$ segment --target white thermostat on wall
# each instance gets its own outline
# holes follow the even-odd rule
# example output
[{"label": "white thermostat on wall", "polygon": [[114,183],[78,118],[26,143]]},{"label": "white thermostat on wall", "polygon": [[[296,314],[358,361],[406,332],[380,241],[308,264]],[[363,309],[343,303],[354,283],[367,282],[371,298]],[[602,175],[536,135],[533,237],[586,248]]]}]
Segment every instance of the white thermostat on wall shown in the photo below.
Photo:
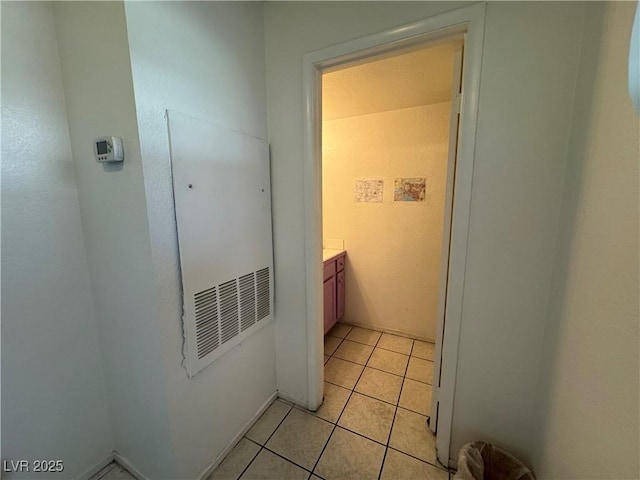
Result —
[{"label": "white thermostat on wall", "polygon": [[97,162],[122,162],[124,159],[124,153],[122,139],[118,137],[108,136],[110,137],[100,137],[95,139],[94,144],[94,152]]}]

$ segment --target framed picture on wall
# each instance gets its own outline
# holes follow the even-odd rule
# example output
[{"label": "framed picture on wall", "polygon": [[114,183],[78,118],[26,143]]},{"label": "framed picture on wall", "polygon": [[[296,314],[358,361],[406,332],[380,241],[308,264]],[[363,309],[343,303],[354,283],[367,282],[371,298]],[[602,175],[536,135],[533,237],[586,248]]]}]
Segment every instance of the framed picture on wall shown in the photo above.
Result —
[{"label": "framed picture on wall", "polygon": [[396,178],[394,184],[394,201],[409,202],[422,202],[425,200],[426,186],[426,179],[423,177],[416,177],[412,178]]}]

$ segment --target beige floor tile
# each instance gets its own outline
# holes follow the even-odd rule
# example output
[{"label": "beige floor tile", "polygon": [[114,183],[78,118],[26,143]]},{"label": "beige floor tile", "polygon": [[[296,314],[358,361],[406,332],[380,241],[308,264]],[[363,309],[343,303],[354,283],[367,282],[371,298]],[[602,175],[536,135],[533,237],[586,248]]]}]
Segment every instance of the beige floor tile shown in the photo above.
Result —
[{"label": "beige floor tile", "polygon": [[416,357],[411,357],[407,368],[406,377],[415,380],[432,385],[433,384],[434,362]]},{"label": "beige floor tile", "polygon": [[397,404],[402,386],[402,377],[378,370],[372,368],[366,367],[355,388],[356,391],[393,404]]},{"label": "beige floor tile", "polygon": [[338,427],[337,427],[332,435],[326,448],[314,472],[326,480],[377,480],[384,456],[385,447],[372,441]]},{"label": "beige floor tile", "polygon": [[333,423],[337,421],[352,391],[326,382],[324,384],[324,399],[322,404],[316,412],[308,412],[313,415],[317,416]]},{"label": "beige floor tile", "polygon": [[381,443],[386,444],[388,440],[395,412],[395,407],[389,404],[357,393],[353,393],[338,423],[338,425],[360,434]]},{"label": "beige floor tile", "polygon": [[405,378],[399,402],[399,406],[425,415],[430,415],[431,403],[432,387],[427,384],[406,378]]},{"label": "beige floor tile", "polygon": [[385,350],[379,348],[375,348],[367,364],[367,366],[381,370],[398,375],[404,376],[409,357],[398,353]]},{"label": "beige floor tile", "polygon": [[415,339],[412,354],[410,355],[420,358],[434,361],[435,344],[421,341]]},{"label": "beige floor tile", "polygon": [[409,338],[391,334],[383,333],[377,345],[377,347],[408,355],[410,354],[412,348],[413,340]]},{"label": "beige floor tile", "polygon": [[325,364],[325,381],[350,389],[353,389],[364,367],[360,365],[333,357]]},{"label": "beige floor tile", "polygon": [[409,479],[416,480],[448,480],[448,473],[447,471],[421,461],[397,451],[389,449],[386,455],[382,472],[381,480],[405,480]]},{"label": "beige floor tile", "polygon": [[372,346],[354,342],[348,340],[344,340],[333,354],[335,357],[354,362],[362,365],[366,364],[373,350]]},{"label": "beige floor tile", "polygon": [[274,431],[292,407],[280,400],[276,400],[263,414],[260,418],[251,428],[247,433],[246,437],[262,445],[267,441],[269,437]]},{"label": "beige floor tile", "polygon": [[209,478],[209,480],[237,480],[241,474],[257,454],[261,447],[249,440],[243,438],[226,457]]},{"label": "beige floor tile", "polygon": [[328,333],[328,335],[335,336],[333,337],[343,338],[350,332],[353,327],[350,325],[342,323],[336,323]]},{"label": "beige floor tile", "polygon": [[349,340],[373,346],[375,346],[377,342],[381,335],[381,332],[376,331],[360,327],[354,327],[345,338]]},{"label": "beige floor tile", "polygon": [[289,414],[266,444],[266,447],[293,462],[307,469],[312,470],[333,429],[333,424],[295,408]]},{"label": "beige floor tile", "polygon": [[282,479],[293,480],[306,480],[310,474],[307,471],[282,458],[267,450],[263,449],[241,477],[242,480],[278,480]]},{"label": "beige floor tile", "polygon": [[432,463],[436,463],[436,454],[435,437],[426,423],[426,416],[411,412],[402,408],[398,408],[396,414],[390,439],[389,446],[393,448],[428,462]]},{"label": "beige floor tile", "polygon": [[327,364],[325,363],[329,360],[330,356],[328,355],[324,355],[324,363]]},{"label": "beige floor tile", "polygon": [[330,336],[329,337],[328,335],[324,337],[324,354],[327,355],[331,355],[334,353],[338,346],[342,341],[342,339],[336,337]]}]

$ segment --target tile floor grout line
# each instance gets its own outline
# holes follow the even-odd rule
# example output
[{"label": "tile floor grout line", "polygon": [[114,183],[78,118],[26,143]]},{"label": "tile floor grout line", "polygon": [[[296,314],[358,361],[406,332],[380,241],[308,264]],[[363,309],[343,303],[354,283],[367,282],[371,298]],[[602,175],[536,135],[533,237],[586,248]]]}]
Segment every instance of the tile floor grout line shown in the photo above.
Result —
[{"label": "tile floor grout line", "polygon": [[[332,356],[329,357],[331,357],[344,361],[357,364],[357,365],[362,366],[369,368],[401,378],[405,378],[404,376],[375,367],[369,365],[365,365],[349,360],[338,357]],[[425,384],[432,386],[434,386],[432,384],[418,380],[409,377],[405,377],[410,380]],[[327,382],[332,384],[337,385],[337,384],[331,382]],[[398,352],[393,352],[396,353]],[[345,388],[347,387],[342,387]]]},{"label": "tile floor grout line", "polygon": [[[402,388],[404,384],[403,380],[401,387],[398,399],[398,403],[395,404],[379,398],[374,397],[368,394],[360,392],[355,390],[355,386],[352,391],[354,392],[372,399],[381,401],[387,404],[395,407],[396,406],[403,409],[422,416],[429,417],[429,415],[425,415],[424,413],[413,410],[404,406],[400,406],[399,403],[400,397],[402,392]],[[347,387],[325,380],[325,382],[337,387],[349,390]],[[355,362],[351,362],[345,359],[344,361],[355,364]],[[396,376],[404,379],[404,377],[399,377],[398,375],[394,375]],[[364,369],[373,367],[366,367],[366,365]],[[363,366],[359,364],[355,365]],[[390,373],[383,371],[381,372]],[[359,376],[358,382],[360,378]]]},{"label": "tile floor grout line", "polygon": [[302,469],[312,474],[313,472],[306,467],[303,466],[288,458],[282,454],[279,453],[275,451],[270,448],[266,446],[262,448],[288,462],[293,464]]},{"label": "tile floor grout line", "polygon": [[[383,402],[388,405],[393,406],[397,406],[397,403],[392,403],[388,401],[372,396],[372,395],[361,392],[354,389],[354,393],[358,393],[358,394],[366,397],[369,398]],[[347,389],[346,388],[340,385],[330,382],[325,382],[338,387],[345,389]],[[419,412],[414,412],[417,413]]]},{"label": "tile floor grout line", "polygon": [[383,472],[387,454],[389,449],[390,440],[392,435],[393,429],[399,406],[400,398],[404,384],[405,379],[411,357],[411,353],[413,353],[413,349],[415,344],[415,339],[411,341],[411,346],[409,354],[409,360],[406,365],[405,370],[398,397],[398,402],[395,406],[394,415],[392,421],[391,426],[385,447],[385,450],[382,463],[379,471],[378,480],[381,480],[382,474]]},{"label": "tile floor grout line", "polygon": [[[417,358],[434,363],[433,360],[416,356],[414,354],[417,339],[411,339],[411,347],[408,355],[403,353],[381,347],[380,343],[386,332],[380,332],[370,329],[366,329],[380,334],[374,345],[363,343],[345,338],[352,332],[355,327],[349,324],[342,324],[350,327],[343,338],[331,336],[339,341],[331,354],[327,356],[327,363],[332,357],[362,367],[361,371],[352,387],[348,388],[330,382],[326,382],[349,391],[347,399],[336,419],[335,423],[324,418],[314,415],[306,409],[299,408],[302,412],[312,415],[325,422],[332,424],[332,429],[320,453],[311,470],[304,467],[266,446],[297,405],[286,402],[285,405],[289,406],[289,410],[268,437],[263,445],[247,437],[243,437],[258,446],[258,450],[240,474],[239,478],[243,476],[263,450],[267,451],[309,473],[308,480],[315,475],[324,480],[320,475],[314,473],[336,429],[340,428],[346,431],[385,447],[378,478],[381,478],[389,448],[393,450],[438,469],[446,472],[451,475],[450,470],[441,465],[434,464],[390,446],[390,441],[398,411],[402,409],[424,417],[425,415],[399,405],[406,379],[433,386],[427,382],[423,382],[419,380],[408,378],[407,374],[411,358]],[[379,401],[394,407],[394,415],[386,442],[386,444],[373,439],[338,424],[345,412],[350,400],[354,397],[354,393]],[[356,388],[367,367],[375,370],[402,378],[397,404],[391,403],[364,393],[357,392]],[[402,376],[373,367],[367,365],[377,348],[389,352],[395,353],[409,357]],[[364,365],[354,361],[338,357],[334,355],[347,340],[351,342],[372,348]],[[367,327],[357,327],[363,329]]]},{"label": "tile floor grout line", "polygon": [[[350,391],[350,393],[344,405],[333,426],[333,428],[324,445],[313,467],[312,474],[316,469],[335,431],[338,427],[338,423],[344,412],[354,392],[354,390],[362,375],[365,369],[363,368]],[[376,343],[377,344],[382,335],[381,334]],[[373,354],[373,349],[372,351],[369,357]],[[352,328],[349,333],[354,329]],[[346,334],[345,337],[346,340]]]},{"label": "tile floor grout line", "polygon": [[[248,439],[260,447],[256,453],[253,457],[248,463],[242,471],[239,476],[236,477],[236,480],[240,480],[241,478],[260,453],[264,448],[264,447],[249,439]],[[236,448],[234,445],[234,449]],[[245,438],[247,437],[242,437]]]},{"label": "tile floor grout line", "polygon": [[289,415],[290,413],[293,409],[293,405],[288,406],[290,407],[288,411],[267,439],[262,447],[266,447],[267,443],[271,439],[278,429]]},{"label": "tile floor grout line", "polygon": [[398,449],[398,448],[391,446],[388,447],[388,448],[395,451],[408,456],[421,462],[426,463],[431,466],[438,468],[440,470],[448,472],[449,470],[443,467],[442,465],[434,463],[431,462],[418,457]]},{"label": "tile floor grout line", "polygon": [[[265,441],[264,446],[246,436],[246,434],[242,437],[247,439],[260,446],[260,448],[256,454],[237,478],[239,480],[246,471],[257,457],[262,450],[265,449],[266,444],[271,438],[275,432],[285,420],[293,408],[293,406],[289,404],[289,410],[278,424],[274,430]],[[267,410],[279,399],[277,398],[268,406]],[[266,409],[263,414],[266,413]]]}]

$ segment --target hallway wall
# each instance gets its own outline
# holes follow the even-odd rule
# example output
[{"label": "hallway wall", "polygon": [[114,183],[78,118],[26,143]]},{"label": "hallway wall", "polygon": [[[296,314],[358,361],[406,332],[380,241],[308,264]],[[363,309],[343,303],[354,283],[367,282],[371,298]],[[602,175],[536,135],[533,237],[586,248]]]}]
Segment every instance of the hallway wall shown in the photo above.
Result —
[{"label": "hallway wall", "polygon": [[628,49],[635,2],[616,2],[591,6],[585,25],[581,64],[578,78],[571,139],[569,150],[556,266],[554,270],[551,307],[542,348],[543,367],[541,371],[533,455],[535,471],[538,479],[565,478],[595,479],[610,478],[640,479],[640,408],[639,359],[640,277],[639,273],[640,123],[629,98],[627,84]]},{"label": "hallway wall", "polygon": [[[144,475],[152,479],[173,475],[162,346],[153,289],[153,273],[151,257],[151,239],[147,222],[145,193],[124,9],[123,2],[57,2],[54,7],[60,52],[71,144],[78,181],[79,198],[93,293],[115,433],[114,448]],[[125,160],[120,164],[97,164],[93,151],[93,139],[106,135],[123,137]]]},{"label": "hallway wall", "polygon": [[[170,109],[263,139],[267,138],[266,95],[263,5],[258,2],[125,2],[126,18],[147,203],[146,208],[151,238],[154,298],[157,308],[157,328],[162,338],[167,398],[171,426],[170,437],[175,464],[175,478],[195,478],[214,461],[276,391],[274,324],[268,325],[190,379],[183,365],[183,340],[181,282],[174,211],[168,137],[165,109]],[[233,252],[211,251],[211,255],[233,255]],[[202,147],[206,148],[208,139],[202,139]]]},{"label": "hallway wall", "polygon": [[[2,289],[2,460],[61,459],[64,463],[64,472],[45,475],[49,478],[77,478],[112,452],[114,440],[92,296],[75,172],[72,157],[52,2],[2,2]],[[35,473],[5,473],[2,478],[25,478]]]},{"label": "hallway wall", "polygon": [[[444,202],[448,153],[450,102],[435,104],[326,121],[323,122],[323,235],[325,239],[343,239],[347,250],[346,285],[346,308],[344,321],[362,326],[392,331],[435,342],[441,260]],[[425,202],[394,202],[394,179],[407,177],[427,177]],[[383,203],[359,203],[354,200],[355,182],[359,179],[384,179]]]}]

